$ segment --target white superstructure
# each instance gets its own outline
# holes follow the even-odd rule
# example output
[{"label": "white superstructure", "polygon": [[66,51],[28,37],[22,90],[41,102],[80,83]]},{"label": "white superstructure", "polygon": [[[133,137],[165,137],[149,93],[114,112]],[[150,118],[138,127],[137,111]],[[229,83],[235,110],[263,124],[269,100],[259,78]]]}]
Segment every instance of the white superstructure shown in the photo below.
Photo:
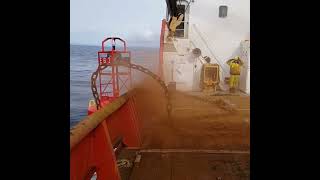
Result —
[{"label": "white superstructure", "polygon": [[[202,55],[210,57],[212,63],[218,63],[221,68],[221,82],[220,84],[222,89],[227,89],[227,85],[224,84],[224,78],[229,76],[229,68],[226,61],[237,56],[241,57],[245,64],[242,69],[242,73],[240,79],[240,89],[248,94],[250,93],[250,6],[250,0],[241,0],[235,1],[227,0],[194,0],[186,11],[182,28],[177,28],[177,33],[180,37],[176,37],[174,41],[169,42],[165,39],[164,58],[164,76],[167,83],[174,81],[177,83],[177,89],[183,91],[199,91],[200,72],[201,66],[200,58],[194,59],[190,56],[192,49],[197,48],[201,49]],[[219,6],[227,6],[227,17],[219,17]],[[178,1],[178,6],[184,5],[186,8],[189,1]],[[166,27],[165,37],[169,33]]]}]

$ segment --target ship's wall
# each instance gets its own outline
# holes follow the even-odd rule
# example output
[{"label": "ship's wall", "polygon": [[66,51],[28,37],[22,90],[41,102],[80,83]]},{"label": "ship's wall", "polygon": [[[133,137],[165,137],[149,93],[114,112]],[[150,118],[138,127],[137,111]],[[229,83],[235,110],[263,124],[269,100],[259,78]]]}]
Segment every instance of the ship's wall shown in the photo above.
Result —
[{"label": "ship's wall", "polygon": [[[198,0],[191,4],[190,9],[190,15],[189,20],[190,26],[188,27],[191,28],[195,25],[206,41],[211,50],[219,61],[220,61],[223,69],[229,73],[229,69],[225,62],[229,59],[235,56],[241,56],[240,51],[240,45],[241,41],[250,39],[250,0],[240,0],[236,1],[226,0]],[[228,5],[228,10],[227,17],[223,18],[219,18],[219,5]],[[203,50],[203,55],[212,56],[206,49],[204,43],[197,43],[198,47]],[[200,38],[196,36],[192,38]],[[189,28],[189,32],[192,30]]]},{"label": "ship's wall", "polygon": [[242,41],[241,44],[241,55],[240,57],[243,61],[244,62],[243,67],[241,70],[240,80],[240,84],[239,87],[241,91],[248,93],[246,94],[250,94],[250,41]]}]

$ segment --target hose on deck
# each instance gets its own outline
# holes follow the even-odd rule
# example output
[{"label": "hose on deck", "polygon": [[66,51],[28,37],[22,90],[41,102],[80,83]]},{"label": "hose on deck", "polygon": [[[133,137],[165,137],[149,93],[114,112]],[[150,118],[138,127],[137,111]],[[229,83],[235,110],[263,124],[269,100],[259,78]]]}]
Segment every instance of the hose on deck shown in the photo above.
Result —
[{"label": "hose on deck", "polygon": [[127,101],[131,94],[129,91],[128,93],[124,94],[106,106],[105,106],[101,108],[97,111],[89,116],[88,116],[78,123],[77,125],[70,129],[70,151],[74,147],[86,136],[94,129],[104,120],[113,113],[121,107]]}]

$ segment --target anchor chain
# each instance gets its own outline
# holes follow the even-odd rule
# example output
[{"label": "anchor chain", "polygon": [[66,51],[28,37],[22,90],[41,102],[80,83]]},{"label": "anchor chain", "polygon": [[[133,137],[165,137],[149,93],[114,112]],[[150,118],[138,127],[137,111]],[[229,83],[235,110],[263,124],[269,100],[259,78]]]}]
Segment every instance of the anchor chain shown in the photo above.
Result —
[{"label": "anchor chain", "polygon": [[170,99],[170,95],[167,87],[164,81],[161,80],[161,78],[148,69],[142,66],[125,62],[115,61],[117,62],[101,64],[93,74],[92,73],[91,80],[91,88],[96,105],[96,106],[98,110],[101,106],[101,103],[96,85],[96,80],[101,70],[103,70],[108,67],[111,66],[123,66],[128,68],[135,69],[146,74],[150,76],[159,83],[164,90],[164,93],[167,100],[167,112],[169,117],[170,117],[172,109],[172,105]]}]

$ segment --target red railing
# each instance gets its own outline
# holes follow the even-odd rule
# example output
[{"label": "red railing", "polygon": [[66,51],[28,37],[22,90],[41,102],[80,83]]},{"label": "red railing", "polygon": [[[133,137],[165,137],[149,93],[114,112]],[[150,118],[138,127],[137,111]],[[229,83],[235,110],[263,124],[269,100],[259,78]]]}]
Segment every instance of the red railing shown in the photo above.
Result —
[{"label": "red railing", "polygon": [[166,24],[166,20],[164,18],[162,21],[161,31],[160,38],[160,42],[159,57],[159,72],[158,74],[160,78],[161,76],[161,79],[164,79],[163,74],[163,57],[164,41],[164,37]]},{"label": "red railing", "polygon": [[137,113],[135,109],[135,101],[134,96],[129,96],[125,94],[87,117],[76,125],[70,132],[71,157],[70,158],[70,180],[90,180],[94,173],[96,172],[98,179],[107,180],[121,180],[116,161],[116,156],[114,151],[113,142],[121,137],[123,145],[132,148],[140,148],[141,144],[140,133]]}]

